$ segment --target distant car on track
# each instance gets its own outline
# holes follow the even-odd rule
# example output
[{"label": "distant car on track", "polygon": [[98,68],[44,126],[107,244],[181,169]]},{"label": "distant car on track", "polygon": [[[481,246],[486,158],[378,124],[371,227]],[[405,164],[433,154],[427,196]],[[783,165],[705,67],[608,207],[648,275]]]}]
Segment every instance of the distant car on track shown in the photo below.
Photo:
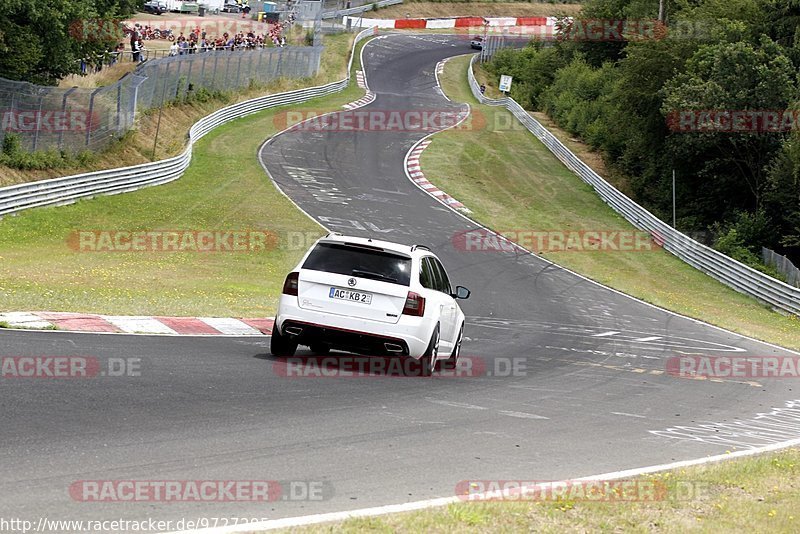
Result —
[{"label": "distant car on track", "polygon": [[324,354],[333,349],[372,355],[392,355],[420,360],[424,374],[431,374],[438,360],[445,360],[447,366],[454,367],[459,358],[464,328],[465,317],[456,300],[470,297],[470,290],[461,286],[453,287],[441,261],[430,249],[421,245],[407,245],[337,234],[328,234],[313,245],[293,271],[286,277],[272,333],[271,351],[274,356],[293,356],[299,344],[309,346],[312,352]]},{"label": "distant car on track", "polygon": [[471,40],[470,45],[472,49],[482,50],[484,41],[482,37],[476,37]]}]

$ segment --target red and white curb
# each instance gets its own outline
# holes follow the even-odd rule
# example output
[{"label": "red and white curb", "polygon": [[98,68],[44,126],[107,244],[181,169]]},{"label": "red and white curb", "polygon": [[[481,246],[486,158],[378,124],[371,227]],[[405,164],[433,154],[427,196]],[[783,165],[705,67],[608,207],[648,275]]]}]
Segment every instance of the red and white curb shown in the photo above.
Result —
[{"label": "red and white curb", "polygon": [[118,316],[61,312],[0,312],[0,322],[11,328],[38,329],[55,329],[60,331],[142,334],[226,336],[258,336],[271,334],[274,318],[256,318],[182,317],[150,316]]},{"label": "red and white curb", "polygon": [[375,101],[376,95],[369,90],[364,72],[360,70],[356,72],[356,80],[358,87],[366,90],[366,94],[360,99],[342,106],[345,110],[350,111],[367,105]]},{"label": "red and white curb", "polygon": [[462,203],[439,189],[433,184],[427,180],[421,169],[420,162],[420,158],[423,151],[427,148],[431,141],[426,139],[417,144],[408,154],[406,161],[406,169],[409,176],[415,184],[431,196],[446,205],[466,213],[472,212]]},{"label": "red and white curb", "polygon": [[376,95],[368,90],[366,95],[360,99],[350,103],[344,105],[343,108],[348,111],[350,111],[367,105],[371,103],[376,99]]},{"label": "red and white curb", "polygon": [[360,70],[356,72],[356,80],[358,88],[367,89],[366,81],[364,71]]}]

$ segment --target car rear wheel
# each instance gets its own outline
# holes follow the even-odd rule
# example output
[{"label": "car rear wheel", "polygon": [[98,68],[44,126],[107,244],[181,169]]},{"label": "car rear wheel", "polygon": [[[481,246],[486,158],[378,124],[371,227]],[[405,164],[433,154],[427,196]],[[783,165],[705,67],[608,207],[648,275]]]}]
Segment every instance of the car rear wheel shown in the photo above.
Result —
[{"label": "car rear wheel", "polygon": [[435,368],[437,360],[440,336],[440,329],[438,324],[433,333],[429,344],[425,352],[420,361],[421,365],[421,370],[422,376],[431,376]]},{"label": "car rear wheel", "polygon": [[462,324],[457,338],[450,356],[449,358],[443,361],[442,369],[455,370],[457,366],[460,355],[461,350],[461,346],[463,338],[463,333],[464,325]]},{"label": "car rear wheel", "polygon": [[270,350],[273,356],[286,357],[290,357],[294,355],[297,349],[298,343],[294,342],[287,336],[282,335],[279,331],[275,323],[273,326],[270,344]]}]

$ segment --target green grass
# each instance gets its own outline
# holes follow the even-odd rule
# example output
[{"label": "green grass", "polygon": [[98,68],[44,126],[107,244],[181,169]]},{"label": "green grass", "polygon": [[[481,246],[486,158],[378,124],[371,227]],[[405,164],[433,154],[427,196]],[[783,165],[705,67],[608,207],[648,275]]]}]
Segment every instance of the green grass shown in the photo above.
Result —
[{"label": "green grass", "polygon": [[[306,250],[288,247],[288,232],[322,233],[322,229],[302,213],[272,185],[255,155],[262,142],[285,126],[274,120],[276,113],[287,110],[332,111],[364,94],[353,82],[344,92],[296,106],[268,110],[220,127],[196,144],[191,165],[182,178],[169,184],[120,195],[79,201],[72,206],[34,209],[0,221],[0,304],[2,310],[67,311],[119,314],[174,315],[211,315],[257,317],[272,315],[284,277]],[[279,246],[259,252],[198,253],[194,252],[77,252],[67,244],[72,231],[106,230],[111,231],[196,230],[226,231],[249,230],[269,231],[278,237]],[[353,69],[360,68],[357,48]],[[339,56],[345,66],[348,53]]]},{"label": "green grass", "polygon": [[[498,231],[517,230],[555,231],[590,230],[635,230],[632,226],[603,202],[590,187],[565,167],[505,109],[479,105],[471,94],[465,75],[469,56],[449,60],[440,79],[445,91],[454,101],[470,103],[474,114],[471,124],[476,128],[460,128],[435,135],[420,159],[422,168],[429,180],[468,206],[476,220]],[[544,257],[601,283],[659,306],[747,335],[795,349],[800,349],[800,318],[778,314],[750,298],[734,291],[661,249],[649,252],[623,251],[585,251],[543,252]]]},{"label": "green grass", "polygon": [[673,533],[762,532],[791,533],[800,530],[800,493],[797,481],[800,474],[800,449],[790,449],[776,453],[650,475],[640,478],[664,488],[663,498],[647,502],[618,501],[590,502],[579,500],[465,502],[423,511],[347,520],[343,522],[292,529],[296,533],[355,532],[394,533],[417,532],[453,533],[468,532],[538,532],[559,534],[563,532],[660,532]]}]

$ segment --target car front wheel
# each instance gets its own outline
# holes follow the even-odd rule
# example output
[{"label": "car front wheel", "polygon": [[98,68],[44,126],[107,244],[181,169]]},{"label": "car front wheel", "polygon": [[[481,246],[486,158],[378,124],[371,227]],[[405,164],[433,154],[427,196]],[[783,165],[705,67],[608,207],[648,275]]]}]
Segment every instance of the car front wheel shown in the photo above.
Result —
[{"label": "car front wheel", "polygon": [[298,346],[298,343],[294,342],[287,336],[282,335],[277,327],[275,323],[273,326],[270,344],[270,350],[273,356],[284,357],[289,357],[294,356]]}]

